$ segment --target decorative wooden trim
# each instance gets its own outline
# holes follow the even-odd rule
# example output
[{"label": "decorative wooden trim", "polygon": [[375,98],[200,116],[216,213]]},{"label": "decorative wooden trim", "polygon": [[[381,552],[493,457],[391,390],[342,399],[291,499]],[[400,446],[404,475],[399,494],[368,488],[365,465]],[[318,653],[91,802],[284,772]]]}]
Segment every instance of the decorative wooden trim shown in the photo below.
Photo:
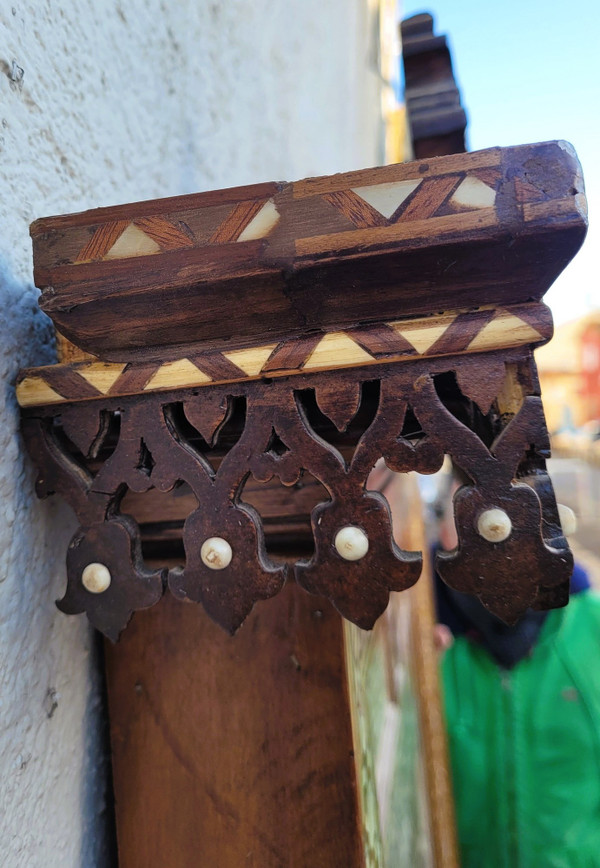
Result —
[{"label": "decorative wooden trim", "polygon": [[[421,553],[401,550],[392,538],[388,504],[365,486],[370,471],[381,458],[397,472],[434,472],[448,453],[471,481],[455,498],[459,548],[438,558],[437,570],[451,586],[476,596],[509,623],[530,606],[550,607],[565,604],[572,561],[544,465],[549,448],[531,350],[552,336],[551,316],[539,299],[580,245],[587,227],[580,169],[571,147],[560,142],[443,157],[416,163],[124,206],[39,221],[32,226],[36,280],[44,287],[42,302],[66,340],[100,358],[76,360],[66,363],[20,372],[17,387],[27,445],[39,468],[39,494],[58,491],[70,502],[81,523],[68,552],[68,588],[59,607],[70,613],[86,611],[93,624],[114,640],[135,610],[153,605],[168,590],[179,599],[201,602],[214,620],[233,633],[258,601],[277,594],[289,575],[310,593],[327,597],[346,618],[368,629],[386,607],[390,591],[412,587],[421,569]],[[287,517],[315,547],[313,556],[279,563],[267,554],[263,522],[243,495],[248,479],[294,487],[305,473],[316,482],[308,530],[308,515]],[[180,567],[149,568],[144,562],[139,525],[122,507],[130,493],[168,492],[183,485],[186,498],[171,534],[186,557]]]},{"label": "decorative wooden trim", "polygon": [[[521,349],[482,354],[418,359],[404,366],[392,363],[255,382],[144,392],[134,396],[37,407],[24,411],[23,426],[29,449],[39,468],[38,494],[61,493],[73,507],[81,523],[68,551],[68,589],[59,607],[67,613],[85,612],[96,627],[115,640],[133,611],[155,604],[167,586],[178,599],[202,602],[211,617],[231,632],[238,628],[256,601],[276,595],[289,574],[308,592],[328,597],[346,618],[369,629],[387,605],[389,591],[411,587],[421,572],[421,554],[399,549],[392,539],[389,509],[383,497],[364,488],[367,477],[380,457],[395,471],[434,472],[448,452],[473,482],[456,496],[459,550],[439,556],[437,569],[449,584],[461,591],[477,594],[490,609],[510,622],[532,605],[561,605],[566,601],[572,559],[558,522],[555,501],[543,469],[549,441],[533,374],[527,367],[530,351]],[[305,471],[320,482],[327,494],[311,511],[315,555],[292,566],[273,561],[266,553],[261,518],[243,499],[243,489],[249,474],[262,483],[277,475],[283,485],[295,485]],[[196,504],[184,523],[185,567],[149,571],[141,556],[139,528],[133,518],[119,511],[124,492],[169,491],[183,482],[190,487]],[[489,543],[477,530],[477,517],[488,509],[502,509],[510,518],[512,531],[507,539]],[[517,413],[501,415],[494,403],[497,395],[508,391],[504,381],[519,358],[524,399]],[[202,561],[203,542],[215,538],[227,541],[233,557],[218,570]],[[368,540],[355,558],[335,548],[340,530],[355,528]],[[103,593],[91,593],[82,582],[82,573],[91,564],[103,566],[110,576]],[[531,475],[532,485],[514,481],[522,472]],[[228,419],[237,419],[237,425],[222,439]],[[215,448],[220,461],[210,462]]]},{"label": "decorative wooden trim", "polygon": [[164,363],[114,363],[95,361],[28,369],[21,372],[17,386],[17,399],[22,407],[78,401],[83,401],[183,388],[196,388],[214,384],[242,382],[269,377],[287,376],[322,370],[334,370],[448,355],[477,353],[526,345],[537,346],[548,341],[552,335],[552,322],[550,310],[544,304],[528,304],[502,309],[486,306],[476,310],[456,311],[425,318],[403,320],[313,336],[311,340],[296,340],[222,353],[207,353]]},{"label": "decorative wooden trim", "polygon": [[[339,331],[433,313],[431,291],[435,287],[436,310],[454,310],[489,304],[499,307],[538,300],[581,244],[586,229],[585,204],[580,169],[571,147],[556,142],[448,156],[284,184],[273,184],[128,205],[37,221],[32,226],[35,283],[42,289],[41,305],[67,340],[107,361],[176,360],[188,355],[181,348],[193,344],[196,351],[217,350],[225,353],[304,337],[315,331]],[[510,237],[511,256],[504,255]]]}]

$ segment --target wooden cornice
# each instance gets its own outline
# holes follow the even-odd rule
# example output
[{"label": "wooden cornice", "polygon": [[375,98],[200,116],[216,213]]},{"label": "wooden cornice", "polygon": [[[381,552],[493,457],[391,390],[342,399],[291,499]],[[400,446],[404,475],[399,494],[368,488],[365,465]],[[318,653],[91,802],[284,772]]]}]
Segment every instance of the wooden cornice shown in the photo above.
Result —
[{"label": "wooden cornice", "polygon": [[32,227],[36,284],[42,289],[41,305],[61,333],[80,348],[105,361],[177,360],[189,356],[189,348],[225,352],[270,344],[320,331],[333,331],[483,305],[505,306],[539,300],[582,243],[586,228],[585,201],[579,165],[570,145],[553,142],[512,148],[499,148],[300,181],[292,184],[267,184],[122,206],[39,220]]},{"label": "wooden cornice", "polygon": [[[40,220],[32,226],[36,281],[43,291],[41,304],[74,347],[70,362],[21,371],[17,386],[27,446],[39,470],[37,489],[41,497],[57,492],[69,502],[81,522],[67,553],[68,586],[59,608],[68,613],[85,612],[96,627],[115,640],[135,610],[154,605],[167,591],[180,600],[200,602],[215,621],[234,633],[257,602],[273,596],[292,578],[308,592],[327,597],[346,618],[369,629],[388,604],[389,593],[413,586],[422,568],[421,552],[401,550],[394,540],[388,501],[367,486],[371,471],[383,459],[391,471],[433,473],[449,454],[470,482],[454,499],[459,548],[437,558],[436,569],[453,589],[475,595],[504,621],[513,622],[529,607],[548,608],[566,603],[572,562],[545,467],[549,446],[532,351],[552,336],[552,320],[542,296],[582,243],[587,224],[580,167],[570,145],[554,142],[437,158],[285,184],[268,184],[135,204]],[[263,523],[254,487],[276,480],[291,489],[309,482],[308,495],[282,515],[276,506]],[[177,558],[150,568],[146,559],[157,525]],[[298,544],[285,561],[273,559],[266,547],[266,533]]]}]

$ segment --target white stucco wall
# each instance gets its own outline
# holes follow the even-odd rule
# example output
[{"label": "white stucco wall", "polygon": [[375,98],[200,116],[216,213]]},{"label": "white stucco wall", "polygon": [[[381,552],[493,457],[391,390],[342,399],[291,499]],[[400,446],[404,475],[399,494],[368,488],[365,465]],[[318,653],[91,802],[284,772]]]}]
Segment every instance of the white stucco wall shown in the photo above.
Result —
[{"label": "white stucco wall", "polygon": [[37,292],[33,286],[28,224],[37,217],[129,201],[273,179],[291,179],[378,163],[377,140],[378,92],[373,63],[375,30],[368,16],[366,0],[126,0],[65,0],[61,2],[8,0],[0,5],[0,363],[3,382],[0,405],[0,862],[7,868],[96,868],[107,864],[104,824],[104,774],[100,733],[102,713],[94,642],[84,617],[68,618],[53,607],[64,586],[64,554],[74,524],[67,508],[54,499],[38,503],[33,491],[34,473],[20,440],[13,384],[18,368],[53,360],[51,329],[37,308]]}]

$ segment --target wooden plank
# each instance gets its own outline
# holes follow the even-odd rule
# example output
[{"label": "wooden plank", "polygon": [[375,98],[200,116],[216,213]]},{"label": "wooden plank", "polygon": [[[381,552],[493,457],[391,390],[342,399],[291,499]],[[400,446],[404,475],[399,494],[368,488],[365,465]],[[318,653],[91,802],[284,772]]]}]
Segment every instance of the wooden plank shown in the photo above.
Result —
[{"label": "wooden plank", "polygon": [[434,627],[436,620],[432,580],[433,576],[421,511],[414,506],[421,501],[414,476],[398,484],[398,498],[391,497],[395,505],[393,513],[406,548],[422,550],[423,554],[423,572],[419,581],[409,592],[411,628],[411,660],[417,691],[420,731],[430,821],[431,841],[435,865],[441,868],[459,868],[458,846],[450,764],[439,673],[439,655],[434,643]]},{"label": "wooden plank", "polygon": [[376,183],[387,183],[422,178],[440,177],[445,175],[500,166],[502,162],[503,152],[512,150],[497,147],[467,154],[444,156],[425,162],[411,162],[380,167],[376,169],[366,169],[329,176],[309,178],[294,183],[294,198],[303,198],[341,190],[349,187],[354,189]]},{"label": "wooden plank", "polygon": [[20,373],[17,385],[17,398],[22,407],[120,396],[185,387],[202,387],[219,383],[252,381],[264,377],[275,377],[393,362],[412,361],[417,358],[480,352],[545,343],[553,335],[550,310],[544,304],[529,304],[500,309],[487,306],[474,310],[449,312],[419,319],[405,319],[344,332],[332,332],[298,340],[290,340],[278,346],[271,344],[223,353],[206,353],[188,358],[150,364],[144,361],[130,364],[89,361],[27,369]]},{"label": "wooden plank", "polygon": [[189,868],[193,866],[276,868],[364,868],[359,821],[340,616],[325,602],[291,585],[267,605],[258,605],[237,635],[231,639],[196,606],[186,606],[166,597],[155,609],[137,614],[118,645],[106,645],[106,656],[120,868]]},{"label": "wooden plank", "polygon": [[[31,227],[36,283],[42,290],[41,305],[67,340],[107,361],[162,358],[171,361],[182,357],[182,345],[195,344],[195,355],[207,349],[229,352],[305,336],[319,329],[340,330],[451,308],[521,303],[540,298],[580,246],[586,229],[585,203],[580,168],[573,150],[566,143],[553,142],[448,156],[284,184],[272,184],[127,205],[36,221]],[[509,236],[512,256],[504,255]]]},{"label": "wooden plank", "polygon": [[[458,239],[464,244],[474,240],[473,234],[498,226],[498,220],[494,209],[487,207],[473,213],[444,216],[429,215],[419,220],[419,212],[416,208],[409,213],[415,214],[414,221],[396,223],[391,227],[375,227],[357,230],[350,238],[347,232],[333,234],[319,235],[298,239],[296,249],[298,256],[308,258],[326,254],[333,256],[351,253],[358,245],[364,251],[377,248],[386,243],[412,241],[426,233],[432,233],[439,243],[441,238],[448,243]],[[444,192],[448,189],[444,184]]]}]

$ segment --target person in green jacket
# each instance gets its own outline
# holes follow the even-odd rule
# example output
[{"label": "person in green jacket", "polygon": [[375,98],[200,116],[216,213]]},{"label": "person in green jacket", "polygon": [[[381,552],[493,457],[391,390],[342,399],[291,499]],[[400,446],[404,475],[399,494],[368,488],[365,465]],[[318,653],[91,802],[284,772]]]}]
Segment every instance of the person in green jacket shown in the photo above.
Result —
[{"label": "person in green jacket", "polygon": [[480,641],[466,635],[458,636],[442,661],[442,675],[462,868],[600,868],[600,597],[587,589],[572,597],[568,607],[548,613],[531,652],[509,669],[499,664]]},{"label": "person in green jacket", "polygon": [[453,591],[435,576],[439,628],[453,633],[441,662],[442,681],[462,868],[600,868],[600,596],[591,590],[585,572],[576,564],[571,585],[571,598],[567,607],[549,612],[528,612],[516,626],[509,627],[489,613],[475,598]]}]

